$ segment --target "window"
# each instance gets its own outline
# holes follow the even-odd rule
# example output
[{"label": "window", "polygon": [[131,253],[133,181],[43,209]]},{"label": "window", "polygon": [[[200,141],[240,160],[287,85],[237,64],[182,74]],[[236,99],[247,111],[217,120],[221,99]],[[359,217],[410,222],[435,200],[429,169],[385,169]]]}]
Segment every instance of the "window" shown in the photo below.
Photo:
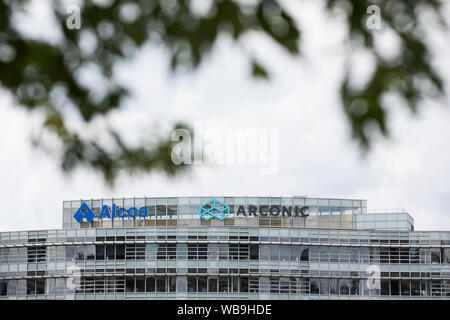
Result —
[{"label": "window", "polygon": [[8,292],[8,285],[7,281],[0,281],[0,296],[6,296]]},{"label": "window", "polygon": [[229,277],[219,277],[219,292],[227,292],[229,291],[228,278]]},{"label": "window", "polygon": [[45,279],[36,279],[36,294],[45,294]]},{"label": "window", "polygon": [[270,293],[278,294],[279,292],[279,278],[273,277],[271,277],[270,280]]},{"label": "window", "polygon": [[125,258],[125,245],[117,245],[116,248],[116,257],[114,257],[118,260],[124,260]]},{"label": "window", "polygon": [[445,248],[443,249],[442,250],[442,263],[444,263],[449,264],[450,262],[450,248]]},{"label": "window", "polygon": [[310,279],[310,294],[319,294],[320,290],[319,292],[320,284],[319,279]]},{"label": "window", "polygon": [[143,277],[137,277],[136,280],[136,292],[145,292],[146,290],[145,282],[145,278]]},{"label": "window", "polygon": [[290,249],[288,245],[281,245],[280,248],[280,260],[283,261],[289,261],[289,255]]},{"label": "window", "polygon": [[208,244],[208,260],[218,260],[219,258],[219,244]]},{"label": "window", "polygon": [[198,244],[198,259],[201,260],[207,260],[207,255],[208,249],[207,244]]},{"label": "window", "polygon": [[146,280],[146,290],[144,291],[149,292],[155,292],[155,277],[147,277]]},{"label": "window", "polygon": [[266,261],[269,260],[270,256],[270,246],[268,245],[261,245],[260,248],[260,260]]},{"label": "window", "polygon": [[309,261],[309,248],[307,247],[301,246],[300,249],[300,261]]},{"label": "window", "polygon": [[167,258],[166,254],[167,250],[167,245],[163,243],[157,244],[158,247],[157,252],[157,259],[160,260],[166,260]]},{"label": "window", "polygon": [[346,279],[340,279],[339,282],[339,293],[342,295],[348,295],[350,291],[350,280]]},{"label": "window", "polygon": [[240,277],[240,292],[248,292],[248,277]]},{"label": "window", "polygon": [[404,296],[409,296],[410,294],[410,281],[408,280],[401,280],[401,295]]},{"label": "window", "polygon": [[96,255],[96,249],[95,245],[87,245],[86,248],[85,252],[85,256],[86,260],[94,260]]},{"label": "window", "polygon": [[351,248],[350,255],[350,262],[353,263],[358,263],[359,261],[359,248]]},{"label": "window", "polygon": [[165,278],[164,276],[156,276],[156,286],[157,292],[164,292],[166,291]]},{"label": "window", "polygon": [[233,276],[232,278],[231,276],[231,286],[232,292],[239,292],[239,277],[237,277]]},{"label": "window", "polygon": [[219,244],[219,259],[222,260],[228,260],[228,244]]},{"label": "window", "polygon": [[260,277],[259,282],[259,286],[260,292],[267,293],[269,292],[270,286],[270,278],[268,277]]},{"label": "window", "polygon": [[329,282],[329,293],[332,295],[338,294],[337,288],[337,284],[338,280],[336,279],[330,279]]},{"label": "window", "polygon": [[45,262],[46,258],[46,247],[28,247],[27,250],[28,261],[29,263],[38,262]]},{"label": "window", "polygon": [[[62,294],[64,293],[65,285],[65,279],[63,278],[57,278],[59,279],[55,279],[55,290],[56,294]],[[18,283],[18,295],[20,292],[24,292],[21,294],[24,294],[25,290],[25,283],[24,281],[22,285],[21,282],[23,280],[19,280]]]},{"label": "window", "polygon": [[81,261],[85,260],[85,246],[83,245],[78,245],[80,246],[76,246],[76,260]]},{"label": "window", "polygon": [[370,263],[379,263],[380,256],[380,252],[378,248],[370,248]]},{"label": "window", "polygon": [[218,279],[215,277],[210,277],[208,280],[208,292],[217,292]]},{"label": "window", "polygon": [[270,260],[273,261],[278,261],[279,259],[279,245],[271,245],[270,248]]},{"label": "window", "polygon": [[114,260],[115,258],[115,249],[114,245],[106,245],[106,256],[107,260]]},{"label": "window", "polygon": [[247,244],[239,244],[239,260],[249,260],[249,245]]},{"label": "window", "polygon": [[169,216],[176,215],[177,213],[177,206],[175,205],[170,205],[168,206],[167,207]]},{"label": "window", "polygon": [[197,281],[196,277],[190,276],[190,277],[188,276],[187,278],[188,292],[197,292]]},{"label": "window", "polygon": [[96,245],[96,260],[101,261],[105,259],[105,246],[103,245]]},{"label": "window", "polygon": [[157,244],[152,244],[146,244],[146,250],[145,257],[146,255],[146,260],[156,260],[157,250]]},{"label": "window", "polygon": [[207,292],[207,277],[201,276],[199,276],[198,279],[198,292]]},{"label": "window", "polygon": [[66,249],[66,261],[74,261],[75,259],[75,246],[67,246]]},{"label": "window", "polygon": [[384,279],[380,280],[381,291],[381,295],[386,296],[388,296],[390,291],[389,286],[389,280],[382,280]]},{"label": "window", "polygon": [[27,279],[26,281],[27,295],[34,295],[36,291],[36,284],[34,279]]},{"label": "window", "polygon": [[177,259],[180,260],[186,260],[187,258],[187,245],[182,243],[178,243],[177,246]]},{"label": "window", "polygon": [[[348,247],[340,247],[339,250],[339,259],[341,263],[349,263],[350,258],[350,254],[349,249]],[[342,239],[341,240],[342,242]]]},{"label": "window", "polygon": [[440,259],[440,249],[438,248],[432,248],[431,251],[431,263],[434,264],[439,264],[441,262]]},{"label": "window", "polygon": [[338,262],[339,260],[339,248],[337,247],[331,247],[329,248],[330,262]]},{"label": "window", "polygon": [[0,264],[4,264],[8,263],[8,260],[9,248],[0,248]]},{"label": "window", "polygon": [[259,246],[257,245],[252,244],[251,246],[250,244],[250,260],[258,260],[259,258]]},{"label": "window", "polygon": [[320,282],[320,294],[324,295],[328,295],[329,293],[329,279],[321,279]]},{"label": "window", "polygon": [[293,261],[299,261],[299,246],[295,245],[291,245],[290,248],[290,260]]},{"label": "window", "polygon": [[411,280],[410,284],[411,288],[411,295],[414,296],[419,296],[420,294],[420,281],[418,280]]},{"label": "window", "polygon": [[[17,280],[9,280],[7,284],[7,292],[9,296],[15,296],[17,293]],[[0,290],[0,296],[1,294],[1,288]]]},{"label": "window", "polygon": [[390,283],[390,291],[392,296],[398,296],[400,293],[400,282],[397,280],[391,280]]},{"label": "window", "polygon": [[164,205],[157,205],[156,208],[156,214],[159,216],[165,216],[166,214],[166,206]]},{"label": "window", "polygon": [[188,260],[196,260],[197,258],[197,244],[188,244]]},{"label": "window", "polygon": [[168,286],[169,292],[176,292],[177,284],[177,277],[175,276],[168,276]]},{"label": "window", "polygon": [[[380,263],[389,263],[389,248],[381,248],[380,247],[379,252],[380,260],[379,258]],[[382,241],[383,243],[383,240]]]},{"label": "window", "polygon": [[410,263],[412,263],[416,264],[420,262],[420,255],[419,248],[409,248],[409,255]]},{"label": "window", "polygon": [[230,260],[238,260],[239,258],[239,245],[237,244],[230,244],[229,247],[229,256]]},{"label": "window", "polygon": [[125,282],[126,286],[126,292],[134,292],[135,288],[134,287],[135,284],[134,279],[133,277],[126,277],[126,284]]},{"label": "window", "polygon": [[359,295],[359,284],[360,284],[359,280],[353,279],[351,282],[351,289],[350,291],[351,295]]},{"label": "window", "polygon": [[177,282],[176,284],[177,292],[180,292],[185,293],[187,289],[187,277],[185,276],[177,276],[176,280]]}]

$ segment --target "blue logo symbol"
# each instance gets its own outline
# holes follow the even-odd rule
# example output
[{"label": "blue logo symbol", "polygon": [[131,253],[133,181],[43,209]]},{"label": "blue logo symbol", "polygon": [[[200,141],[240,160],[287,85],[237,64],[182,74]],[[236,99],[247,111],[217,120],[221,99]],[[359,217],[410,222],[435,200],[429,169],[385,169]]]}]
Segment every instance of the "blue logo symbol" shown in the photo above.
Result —
[{"label": "blue logo symbol", "polygon": [[199,207],[199,214],[201,218],[207,221],[213,218],[214,217],[220,220],[223,220],[228,217],[230,213],[230,209],[229,206],[222,202],[214,198],[209,201],[203,204]]},{"label": "blue logo symbol", "polygon": [[90,208],[84,201],[83,203],[79,209],[78,209],[74,215],[74,217],[79,224],[82,221],[83,217],[86,218],[87,221],[90,222],[94,219],[95,215],[93,211]]}]

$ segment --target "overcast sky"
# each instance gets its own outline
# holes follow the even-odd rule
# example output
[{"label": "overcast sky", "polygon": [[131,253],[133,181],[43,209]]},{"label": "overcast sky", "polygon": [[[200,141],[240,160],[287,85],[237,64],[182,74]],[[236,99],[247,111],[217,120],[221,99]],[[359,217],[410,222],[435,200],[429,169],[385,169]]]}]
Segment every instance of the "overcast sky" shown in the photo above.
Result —
[{"label": "overcast sky", "polygon": [[[249,76],[249,67],[242,49],[226,39],[221,40],[210,57],[194,73],[173,75],[168,74],[168,58],[160,48],[147,46],[130,62],[117,67],[117,79],[129,87],[132,94],[121,111],[112,113],[106,121],[122,128],[125,135],[135,138],[155,131],[164,136],[167,125],[181,120],[191,124],[200,120],[204,127],[231,129],[279,129],[279,169],[277,174],[263,175],[258,165],[194,166],[191,171],[172,180],[158,174],[119,177],[114,188],[107,187],[99,175],[87,169],[78,169],[68,177],[61,172],[58,161],[40,149],[32,149],[30,138],[38,129],[40,115],[27,113],[12,104],[12,100],[4,91],[0,91],[0,123],[2,130],[0,137],[0,197],[2,205],[0,231],[57,228],[62,226],[62,200],[143,196],[207,196],[214,195],[257,196],[281,196],[304,195],[312,197],[329,197],[367,199],[369,209],[383,209],[404,208],[414,217],[416,230],[450,230],[450,213],[446,205],[450,198],[450,106],[432,101],[426,102],[419,115],[413,116],[400,102],[392,101],[389,111],[389,126],[393,135],[390,140],[378,139],[370,153],[362,158],[357,145],[350,137],[350,130],[342,112],[338,94],[339,83],[342,78],[345,52],[342,43],[343,27],[321,15],[318,2],[307,1],[293,9],[303,28],[303,56],[295,59],[282,52],[268,41],[251,35],[243,41],[243,47],[263,60],[274,75],[269,82],[254,81]],[[435,56],[433,61],[446,79],[447,89],[450,93],[450,40],[449,36],[431,38]],[[30,34],[52,29],[45,17],[45,9],[37,10],[39,29],[31,19],[25,27]],[[362,59],[358,66],[362,76],[371,66]],[[89,128],[90,134],[99,135],[101,123],[96,123]]]}]

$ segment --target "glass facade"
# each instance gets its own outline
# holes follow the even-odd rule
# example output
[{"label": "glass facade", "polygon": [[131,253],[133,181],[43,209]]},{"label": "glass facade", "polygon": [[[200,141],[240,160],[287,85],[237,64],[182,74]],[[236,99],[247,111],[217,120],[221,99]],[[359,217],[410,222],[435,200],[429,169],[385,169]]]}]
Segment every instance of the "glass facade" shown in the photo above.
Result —
[{"label": "glass facade", "polygon": [[[176,226],[193,227],[202,225],[209,226],[224,226],[228,225],[256,227],[342,228],[347,229],[354,229],[356,223],[355,216],[367,213],[367,200],[331,199],[299,197],[232,197],[214,196],[212,197],[202,197],[136,198],[88,199],[63,202],[63,228],[90,228],[157,227],[172,227]],[[290,208],[308,206],[309,217],[305,218],[283,215],[274,216],[270,215],[266,216],[261,215],[257,217],[253,216],[238,214],[238,209],[241,205],[247,213],[250,206],[254,206],[259,213],[260,208],[283,207]],[[207,221],[199,219],[199,206],[214,198],[227,204],[230,209],[230,217],[223,221],[215,219]],[[100,218],[102,207],[106,205],[111,213],[114,206],[118,211],[121,207],[127,209],[133,207],[139,208],[145,206],[149,215],[144,218],[140,217],[130,218],[104,219]],[[83,221],[79,223],[72,217],[83,202],[87,203],[96,215],[92,222]]]},{"label": "glass facade", "polygon": [[[222,221],[215,219],[205,221],[199,217],[199,206],[212,197],[199,198],[132,198],[72,201],[63,203],[64,229],[0,233],[0,299],[289,299],[450,299],[450,232],[433,232],[413,231],[413,220],[406,212],[368,213],[365,200],[295,198],[215,197],[230,206],[230,216]],[[239,205],[265,205],[308,206],[309,217],[280,216],[258,217],[236,214]],[[102,205],[128,208],[146,206],[149,213],[148,217],[98,219]],[[92,222],[82,221],[78,223],[72,216],[85,201],[97,216]]]}]

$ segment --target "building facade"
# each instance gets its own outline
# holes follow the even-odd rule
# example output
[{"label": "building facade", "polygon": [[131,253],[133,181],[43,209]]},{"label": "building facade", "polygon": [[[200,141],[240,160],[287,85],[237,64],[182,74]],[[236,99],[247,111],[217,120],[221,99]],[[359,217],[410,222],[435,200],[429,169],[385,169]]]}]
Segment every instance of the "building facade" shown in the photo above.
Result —
[{"label": "building facade", "polygon": [[414,231],[414,220],[405,210],[377,212],[368,211],[366,200],[299,197],[195,197],[94,199],[63,202],[63,229],[0,233],[0,299],[450,299],[450,231],[437,232]]}]

